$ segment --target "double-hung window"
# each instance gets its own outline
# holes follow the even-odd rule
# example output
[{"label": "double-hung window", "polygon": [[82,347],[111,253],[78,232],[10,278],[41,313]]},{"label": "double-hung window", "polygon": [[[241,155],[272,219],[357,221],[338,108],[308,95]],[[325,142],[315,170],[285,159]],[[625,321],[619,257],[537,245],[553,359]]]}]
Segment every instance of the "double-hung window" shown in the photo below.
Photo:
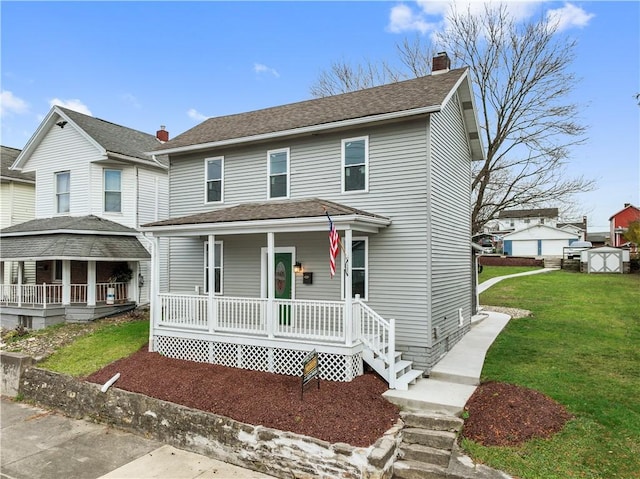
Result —
[{"label": "double-hung window", "polygon": [[[223,245],[221,241],[215,241],[214,246],[214,294],[222,294],[223,263]],[[205,264],[204,272],[205,276],[204,278],[205,290],[208,294],[209,288],[209,257],[208,252],[209,242],[205,242],[204,251],[204,266]]]},{"label": "double-hung window", "polygon": [[104,169],[104,212],[114,212],[118,213],[122,212],[122,171],[113,169]]},{"label": "double-hung window", "polygon": [[56,211],[58,214],[69,213],[70,207],[70,172],[68,171],[55,173],[55,183],[56,205]]},{"label": "double-hung window", "polygon": [[368,158],[369,154],[368,141],[368,137],[351,138],[342,140],[342,186],[343,192],[360,191],[368,191]]},{"label": "double-hung window", "polygon": [[205,175],[206,179],[205,192],[205,203],[216,203],[223,202],[223,181],[224,157],[217,157],[215,158],[209,158],[205,159]]},{"label": "double-hung window", "polygon": [[358,294],[362,300],[366,300],[368,296],[368,241],[366,237],[354,237],[352,240],[352,262],[351,267],[352,273],[351,277],[352,285],[352,294],[354,298]]},{"label": "double-hung window", "polygon": [[268,151],[268,198],[289,198],[289,148],[284,149],[274,150]]}]

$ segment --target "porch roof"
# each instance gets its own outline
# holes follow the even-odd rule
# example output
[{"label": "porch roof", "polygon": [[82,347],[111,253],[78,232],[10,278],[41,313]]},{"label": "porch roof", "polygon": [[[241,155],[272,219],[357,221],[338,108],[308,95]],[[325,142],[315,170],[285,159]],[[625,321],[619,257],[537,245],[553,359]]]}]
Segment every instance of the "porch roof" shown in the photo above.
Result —
[{"label": "porch roof", "polygon": [[0,259],[5,260],[27,261],[42,260],[55,260],[66,259],[73,260],[134,261],[150,259],[150,255],[135,236],[120,236],[58,233],[23,236],[4,236],[0,238]]},{"label": "porch roof", "polygon": [[389,218],[333,202],[316,198],[307,199],[274,201],[255,203],[248,203],[201,213],[159,221],[142,225],[141,229],[159,236],[172,236],[201,235],[210,232],[217,234],[241,234],[270,232],[287,232],[320,231],[328,229],[327,217],[325,211],[329,214],[337,229],[342,230],[348,229],[375,233],[382,227],[388,226],[392,222]]}]

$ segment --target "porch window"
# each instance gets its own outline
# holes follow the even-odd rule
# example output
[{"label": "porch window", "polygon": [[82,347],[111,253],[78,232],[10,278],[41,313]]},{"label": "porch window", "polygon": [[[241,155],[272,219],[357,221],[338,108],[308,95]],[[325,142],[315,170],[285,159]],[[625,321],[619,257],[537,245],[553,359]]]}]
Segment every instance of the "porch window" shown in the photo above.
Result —
[{"label": "porch window", "polygon": [[224,157],[217,157],[215,158],[209,158],[205,159],[205,175],[206,179],[205,192],[205,203],[215,203],[223,201],[223,171]]},{"label": "porch window", "polygon": [[357,138],[346,139],[342,140],[342,164],[343,174],[342,178],[343,192],[354,191],[367,191],[368,187],[368,182],[367,178],[368,170],[368,137],[361,137]]},{"label": "porch window", "polygon": [[53,272],[52,277],[54,282],[62,282],[63,271],[62,260],[54,260],[53,263]]},{"label": "porch window", "polygon": [[[214,291],[215,294],[222,294],[222,286],[223,264],[222,257],[223,259],[223,245],[221,241],[216,241],[214,245],[214,274],[215,278]],[[205,266],[204,271],[205,277],[204,275],[205,292],[209,292],[209,274],[208,249],[209,243],[205,241],[204,250],[204,264]]]},{"label": "porch window", "polygon": [[289,148],[268,151],[268,198],[287,198],[289,195]]},{"label": "porch window", "polygon": [[354,237],[352,241],[352,266],[351,264],[352,272],[352,294],[354,298],[358,293],[361,299],[366,300],[368,296],[368,283],[367,279],[368,261],[368,239],[365,237],[360,238]]},{"label": "porch window", "polygon": [[70,205],[70,172],[68,171],[55,173],[55,181],[56,203],[56,209],[57,213],[69,213]]},{"label": "porch window", "polygon": [[104,212],[114,212],[121,213],[121,177],[122,173],[121,170],[105,169],[104,172]]}]

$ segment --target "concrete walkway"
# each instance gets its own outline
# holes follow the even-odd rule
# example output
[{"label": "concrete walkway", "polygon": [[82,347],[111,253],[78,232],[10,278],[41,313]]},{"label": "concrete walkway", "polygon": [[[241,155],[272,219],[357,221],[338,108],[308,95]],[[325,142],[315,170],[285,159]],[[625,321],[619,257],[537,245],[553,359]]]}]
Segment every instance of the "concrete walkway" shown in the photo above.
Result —
[{"label": "concrete walkway", "polygon": [[[388,390],[383,395],[391,402],[411,409],[459,415],[479,383],[486,353],[491,345],[512,317],[502,313],[487,311],[482,311],[472,319],[472,329],[433,367],[428,378],[419,379],[415,384],[410,386],[408,391]],[[493,278],[478,285],[479,294],[504,279],[548,272],[557,270],[552,268],[542,269]]]}]

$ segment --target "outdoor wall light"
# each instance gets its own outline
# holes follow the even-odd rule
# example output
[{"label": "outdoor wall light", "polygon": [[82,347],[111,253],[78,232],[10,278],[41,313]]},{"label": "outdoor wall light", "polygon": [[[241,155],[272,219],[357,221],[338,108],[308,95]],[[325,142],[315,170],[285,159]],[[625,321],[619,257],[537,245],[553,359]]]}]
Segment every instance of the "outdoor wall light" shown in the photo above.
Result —
[{"label": "outdoor wall light", "polygon": [[303,272],[303,268],[301,262],[296,262],[294,265],[294,273],[301,273]]}]

